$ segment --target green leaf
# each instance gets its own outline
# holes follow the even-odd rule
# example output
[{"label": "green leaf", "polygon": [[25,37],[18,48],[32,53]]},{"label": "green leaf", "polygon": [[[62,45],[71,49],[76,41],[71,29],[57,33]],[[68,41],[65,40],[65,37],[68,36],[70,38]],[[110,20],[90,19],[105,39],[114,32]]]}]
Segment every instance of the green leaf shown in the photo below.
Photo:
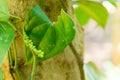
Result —
[{"label": "green leaf", "polygon": [[0,67],[0,80],[3,80],[3,73]]},{"label": "green leaf", "polygon": [[5,0],[0,0],[0,21],[6,21],[10,18],[9,9],[8,11],[7,1]]},{"label": "green leaf", "polygon": [[[44,53],[43,57],[38,57],[39,61],[42,61],[47,59],[56,55],[62,51],[63,51],[66,46],[73,40],[75,34],[75,30],[73,28],[74,24],[71,18],[62,10],[61,12],[61,16],[58,17],[58,21],[53,24],[52,23],[45,14],[42,9],[38,6],[35,7],[30,10],[26,19],[24,30],[26,34],[33,43],[33,45],[37,50],[41,50],[43,53],[44,51]],[[32,57],[31,49],[27,47],[26,48],[27,62],[31,61]],[[38,52],[36,55],[39,54]]]},{"label": "green leaf", "polygon": [[110,2],[113,6],[117,8],[118,7],[117,2],[114,2],[110,1]]},{"label": "green leaf", "polygon": [[94,19],[98,24],[104,28],[106,24],[108,16],[108,13],[105,7],[101,4],[97,2],[91,1],[81,1],[83,2],[79,2],[77,5],[79,6],[75,8],[75,14],[79,22],[82,26],[86,24],[90,18]]},{"label": "green leaf", "polygon": [[0,22],[0,65],[1,65],[4,58],[10,46],[10,45],[14,38],[15,33],[11,25],[10,25],[6,22]]},{"label": "green leaf", "polygon": [[59,53],[64,50],[67,45],[73,40],[75,34],[75,30],[73,28],[74,24],[70,17],[62,10],[61,12],[61,16],[59,18],[58,16],[58,21],[55,23],[54,23],[52,27],[49,27],[49,28],[45,35],[40,43],[39,48],[43,50],[44,52],[44,58],[41,58],[41,60],[44,60],[54,56],[55,55]]},{"label": "green leaf", "polygon": [[[35,44],[36,49],[39,45],[39,43],[42,39],[42,38],[46,32],[49,26],[51,25],[52,27],[52,23],[51,22],[46,15],[39,6],[35,6],[37,7],[32,8],[29,12],[26,18],[24,27],[25,31],[25,32],[30,39],[32,40],[33,44],[34,46]],[[26,45],[26,63],[31,63],[32,59],[32,54],[30,48],[29,49]]]},{"label": "green leaf", "polygon": [[84,25],[88,23],[86,22],[88,22],[90,18],[88,14],[84,11],[85,10],[79,7],[78,7],[74,9],[75,14],[79,23],[80,23],[80,25],[84,26]]}]

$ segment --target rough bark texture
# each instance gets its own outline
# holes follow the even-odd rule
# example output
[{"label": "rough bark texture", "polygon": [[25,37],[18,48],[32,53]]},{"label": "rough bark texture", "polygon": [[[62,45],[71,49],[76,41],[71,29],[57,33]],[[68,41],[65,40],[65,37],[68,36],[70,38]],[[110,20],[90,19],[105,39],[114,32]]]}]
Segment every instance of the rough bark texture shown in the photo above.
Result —
[{"label": "rough bark texture", "polygon": [[[76,36],[75,37],[73,41],[63,52],[56,56],[52,58],[47,60],[40,63],[37,69],[37,73],[35,75],[35,80],[84,80],[83,69],[83,46],[83,30],[79,27],[78,23],[77,23],[73,13],[71,0],[6,0],[8,1],[9,9],[11,14],[14,15],[21,17],[23,19],[24,19],[27,13],[30,8],[37,4],[41,5],[43,9],[48,16],[52,21],[56,21],[58,16],[60,13],[61,8],[62,8],[71,16],[75,23]],[[23,77],[23,80],[29,80],[32,67],[32,65],[26,65],[28,66],[22,65],[25,61],[25,57],[24,50],[23,41],[19,34],[16,33],[16,41],[18,53],[18,57],[19,69]],[[22,23],[18,23],[19,27],[21,27]],[[5,80],[9,80],[11,79],[5,78]],[[15,74],[14,72],[11,74]],[[17,80],[16,78],[15,80]]]}]

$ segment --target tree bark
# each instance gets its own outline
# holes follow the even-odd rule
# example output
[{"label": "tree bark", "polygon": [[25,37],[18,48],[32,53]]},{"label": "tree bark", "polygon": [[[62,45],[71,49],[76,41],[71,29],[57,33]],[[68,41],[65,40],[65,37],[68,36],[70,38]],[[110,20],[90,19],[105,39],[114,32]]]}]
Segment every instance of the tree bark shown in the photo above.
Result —
[{"label": "tree bark", "polygon": [[[83,62],[83,47],[84,49],[83,42],[83,35],[84,37],[83,29],[80,27],[79,26],[76,19],[75,19],[73,11],[72,4],[71,0],[7,0],[8,2],[9,9],[11,14],[14,15],[21,17],[24,20],[27,13],[29,9],[31,9],[34,5],[38,4],[42,7],[44,11],[51,20],[52,22],[57,21],[57,19],[60,14],[60,11],[62,7],[71,17],[75,23],[75,27],[76,33],[75,37],[72,43],[67,47],[66,47],[64,51],[58,55],[45,61],[39,63],[39,65],[37,69],[37,71],[35,75],[35,80],[84,80]],[[17,45],[17,53],[19,70],[23,77],[23,80],[28,80],[30,79],[31,69],[32,69],[32,65],[23,65],[25,62],[25,53],[23,41],[22,37],[16,32],[16,34],[15,41]],[[21,22],[17,24],[20,28],[24,24]],[[15,71],[14,73],[13,71],[12,73],[15,78],[16,74]],[[6,78],[5,78],[5,80],[11,80]],[[16,76],[15,80],[18,80]],[[5,75],[5,70],[4,73]]]}]

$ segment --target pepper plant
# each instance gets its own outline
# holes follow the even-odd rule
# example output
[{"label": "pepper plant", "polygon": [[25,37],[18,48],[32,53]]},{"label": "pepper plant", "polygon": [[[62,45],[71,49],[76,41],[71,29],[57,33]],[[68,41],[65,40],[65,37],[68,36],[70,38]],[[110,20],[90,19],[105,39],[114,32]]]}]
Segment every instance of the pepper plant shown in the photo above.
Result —
[{"label": "pepper plant", "polygon": [[[9,19],[12,17],[17,18],[17,17],[13,15],[14,16],[10,15],[10,14],[8,10],[6,1],[5,0],[1,0],[0,5],[0,55],[1,53],[0,60],[0,65],[1,65],[4,58],[6,54],[9,49],[11,43],[15,44],[14,45],[14,52],[15,56],[17,52],[16,49],[16,45],[14,42],[15,32],[14,28],[19,31],[24,40],[26,51],[26,64],[31,63],[33,63],[33,70],[31,74],[31,80],[35,79],[34,78],[35,69],[36,69],[38,62],[43,61],[49,58],[54,56],[64,50],[64,49],[73,39],[75,34],[74,25],[73,21],[72,20],[67,13],[66,14],[64,10],[61,10],[61,14],[58,18],[58,21],[53,23],[50,21],[39,5],[37,5],[30,10],[24,21],[23,31],[18,30],[17,26],[14,26]],[[17,74],[19,79],[21,79],[21,77],[19,75],[18,71],[16,71]],[[10,55],[11,57],[11,54]]]},{"label": "pepper plant", "polygon": [[[34,75],[36,71],[37,66],[39,62],[46,60],[60,53],[71,43],[74,38],[75,35],[74,22],[70,16],[63,10],[64,8],[61,10],[61,14],[58,16],[58,20],[56,22],[52,22],[47,16],[39,5],[36,5],[29,10],[24,20],[18,16],[12,15],[9,13],[8,6],[6,0],[0,0],[0,68],[1,66],[5,55],[8,55],[10,63],[10,66],[12,66],[16,73],[19,80],[24,80],[19,72],[17,58],[17,52],[15,40],[15,34],[16,30],[22,37],[24,41],[26,60],[26,61],[24,65],[32,64],[33,66],[33,67],[31,75],[30,80],[34,80]],[[77,0],[79,1],[74,1],[75,4],[79,6],[75,8],[74,7],[74,12],[81,26],[84,26],[91,18],[95,20],[99,25],[105,27],[105,25],[107,21],[108,13],[104,6],[101,4],[97,2],[91,1],[81,1]],[[12,55],[10,51],[10,47],[12,43],[13,47],[13,54],[14,52],[15,61],[13,62],[11,57]],[[23,23],[22,30],[18,28],[19,27],[13,24],[21,21],[23,21]],[[4,79],[3,78],[1,68],[0,71],[0,80]],[[16,21],[12,21],[12,18],[16,19],[14,20]],[[14,63],[14,65],[11,64]]]}]

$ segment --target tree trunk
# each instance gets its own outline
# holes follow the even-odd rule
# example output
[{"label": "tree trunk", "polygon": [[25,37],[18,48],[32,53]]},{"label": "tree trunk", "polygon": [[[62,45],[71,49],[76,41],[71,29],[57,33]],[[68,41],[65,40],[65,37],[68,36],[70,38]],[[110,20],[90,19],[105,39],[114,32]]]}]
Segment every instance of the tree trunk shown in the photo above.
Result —
[{"label": "tree trunk", "polygon": [[[43,9],[49,18],[53,21],[57,21],[57,18],[60,13],[61,8],[63,8],[72,18],[75,23],[75,27],[76,33],[75,37],[72,43],[68,46],[67,47],[63,52],[56,56],[45,61],[39,63],[39,65],[37,69],[37,71],[35,75],[35,80],[84,80],[83,62],[83,29],[80,27],[79,26],[75,18],[73,13],[72,4],[71,0],[6,0],[8,1],[9,9],[11,14],[14,15],[21,17],[23,19],[24,19],[29,9],[31,9],[34,5],[39,4]],[[23,65],[25,62],[25,58],[23,41],[20,35],[16,32],[16,34],[15,41],[17,45],[17,54],[18,52],[17,56],[18,58],[19,70],[23,77],[23,80],[29,80],[32,68],[32,65]],[[17,24],[20,28],[23,22]],[[16,73],[13,71],[12,73],[15,78],[16,74]],[[11,80],[9,79],[5,77],[5,80]],[[18,80],[16,76],[15,80]],[[5,70],[4,73],[5,75]]]}]

